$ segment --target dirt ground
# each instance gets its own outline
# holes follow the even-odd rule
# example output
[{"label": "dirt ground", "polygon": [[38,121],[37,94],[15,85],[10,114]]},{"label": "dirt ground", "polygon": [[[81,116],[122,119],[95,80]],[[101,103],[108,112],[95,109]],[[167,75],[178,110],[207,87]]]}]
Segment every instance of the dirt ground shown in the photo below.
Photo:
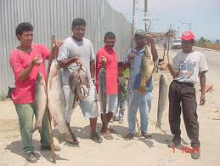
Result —
[{"label": "dirt ground", "polygon": [[[214,86],[214,92],[208,92],[206,96],[207,101],[205,106],[198,106],[198,113],[200,125],[201,157],[199,160],[195,160],[191,159],[190,154],[178,149],[173,150],[168,148],[167,145],[172,138],[169,127],[168,118],[168,108],[165,110],[163,118],[163,132],[155,127],[156,121],[159,77],[161,73],[165,73],[170,83],[172,79],[170,75],[167,71],[161,72],[154,74],[154,87],[153,94],[154,96],[150,116],[149,131],[153,137],[150,141],[142,138],[139,140],[136,136],[134,140],[126,141],[122,138],[128,131],[128,125],[126,115],[123,125],[116,122],[111,123],[109,126],[117,131],[113,135],[115,139],[110,141],[103,139],[103,144],[97,144],[89,139],[89,121],[83,117],[79,107],[74,111],[71,124],[74,132],[80,142],[80,147],[73,147],[65,143],[59,144],[56,135],[56,131],[54,131],[55,139],[54,137],[55,143],[61,147],[61,151],[56,152],[57,165],[86,166],[187,166],[206,166],[210,165],[215,166],[220,166],[220,134],[219,130],[220,122],[220,106],[219,97],[220,91],[217,87],[217,83],[219,79],[211,74],[208,76],[207,84],[212,83]],[[40,151],[39,133],[35,132],[33,136],[33,142],[36,152],[40,158],[38,162],[35,164],[28,163],[23,156],[21,149],[22,149],[22,145],[20,135],[17,115],[12,101],[0,101],[0,166],[7,166],[42,165],[55,165],[50,162],[51,156],[50,152]],[[184,124],[182,119],[181,123],[182,139],[182,144],[185,146],[190,147],[190,142],[186,133]],[[100,117],[98,121],[97,131],[100,131],[101,125]],[[199,87],[197,87],[197,101],[199,101]],[[170,50],[172,55],[176,53],[176,50]],[[216,56],[213,55],[214,60],[209,62],[215,61]],[[220,58],[220,54],[216,53],[219,55],[218,59]]]}]

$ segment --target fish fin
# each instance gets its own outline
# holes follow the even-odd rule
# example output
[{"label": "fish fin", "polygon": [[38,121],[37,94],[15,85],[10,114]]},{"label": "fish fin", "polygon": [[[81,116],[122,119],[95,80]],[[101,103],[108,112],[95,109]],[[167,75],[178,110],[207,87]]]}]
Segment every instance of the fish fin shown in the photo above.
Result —
[{"label": "fish fin", "polygon": [[165,134],[167,134],[165,130],[163,130],[162,125],[161,123],[157,122],[156,125],[157,130],[158,128]]},{"label": "fish fin", "polygon": [[161,124],[157,122],[156,124],[156,128],[162,129],[161,128]]}]

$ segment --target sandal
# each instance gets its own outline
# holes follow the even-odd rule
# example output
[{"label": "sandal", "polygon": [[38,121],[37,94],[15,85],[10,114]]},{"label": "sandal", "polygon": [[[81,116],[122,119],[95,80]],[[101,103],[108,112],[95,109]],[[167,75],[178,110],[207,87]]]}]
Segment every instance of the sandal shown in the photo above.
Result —
[{"label": "sandal", "polygon": [[108,133],[103,133],[103,137],[107,140],[113,140],[113,136],[109,133],[107,134]]},{"label": "sandal", "polygon": [[127,135],[123,137],[125,140],[130,140],[134,138],[134,134],[130,133],[127,134]]},{"label": "sandal", "polygon": [[151,139],[152,138],[152,134],[151,136],[148,132],[145,132],[141,131],[141,135],[145,138],[147,139]]},{"label": "sandal", "polygon": [[97,132],[93,133],[92,133],[90,137],[91,139],[97,143],[102,143],[102,139],[98,134]]}]

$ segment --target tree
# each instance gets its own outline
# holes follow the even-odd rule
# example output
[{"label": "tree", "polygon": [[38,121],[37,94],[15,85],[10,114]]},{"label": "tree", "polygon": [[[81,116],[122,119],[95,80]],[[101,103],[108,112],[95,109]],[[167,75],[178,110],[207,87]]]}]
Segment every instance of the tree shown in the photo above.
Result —
[{"label": "tree", "polygon": [[215,43],[220,44],[220,40],[218,38]]},{"label": "tree", "polygon": [[197,41],[198,45],[199,46],[204,47],[204,46],[207,41],[208,40],[203,37],[202,37]]}]

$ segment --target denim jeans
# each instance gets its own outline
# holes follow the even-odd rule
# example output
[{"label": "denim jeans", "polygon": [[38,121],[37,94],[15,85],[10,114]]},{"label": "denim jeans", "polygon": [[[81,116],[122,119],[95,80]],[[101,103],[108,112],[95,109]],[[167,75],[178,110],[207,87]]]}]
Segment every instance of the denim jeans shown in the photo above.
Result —
[{"label": "denim jeans", "polygon": [[149,118],[149,114],[150,112],[152,99],[153,95],[152,96],[152,91],[147,91],[147,93],[143,95],[140,95],[137,90],[133,90],[133,92],[128,92],[128,96],[132,97],[131,98],[127,100],[130,100],[128,109],[128,117],[129,129],[129,133],[135,134],[136,121],[136,117],[137,111],[139,108],[140,116],[140,121],[141,131],[146,132],[147,132]]},{"label": "denim jeans", "polygon": [[122,97],[119,97],[118,100],[118,106],[116,114],[116,116],[120,118],[121,119],[125,118],[124,117],[124,114],[126,106],[126,99]]},{"label": "denim jeans", "polygon": [[[36,116],[36,113],[33,105],[32,103],[30,104],[15,104],[16,111],[19,118],[19,122],[21,137],[23,145],[23,149],[24,153],[29,153],[33,152],[32,138],[33,122],[34,113]],[[41,138],[41,146],[50,146],[50,141],[48,124],[46,116],[48,114],[45,114],[43,118],[42,125],[42,131],[40,132]]]}]

